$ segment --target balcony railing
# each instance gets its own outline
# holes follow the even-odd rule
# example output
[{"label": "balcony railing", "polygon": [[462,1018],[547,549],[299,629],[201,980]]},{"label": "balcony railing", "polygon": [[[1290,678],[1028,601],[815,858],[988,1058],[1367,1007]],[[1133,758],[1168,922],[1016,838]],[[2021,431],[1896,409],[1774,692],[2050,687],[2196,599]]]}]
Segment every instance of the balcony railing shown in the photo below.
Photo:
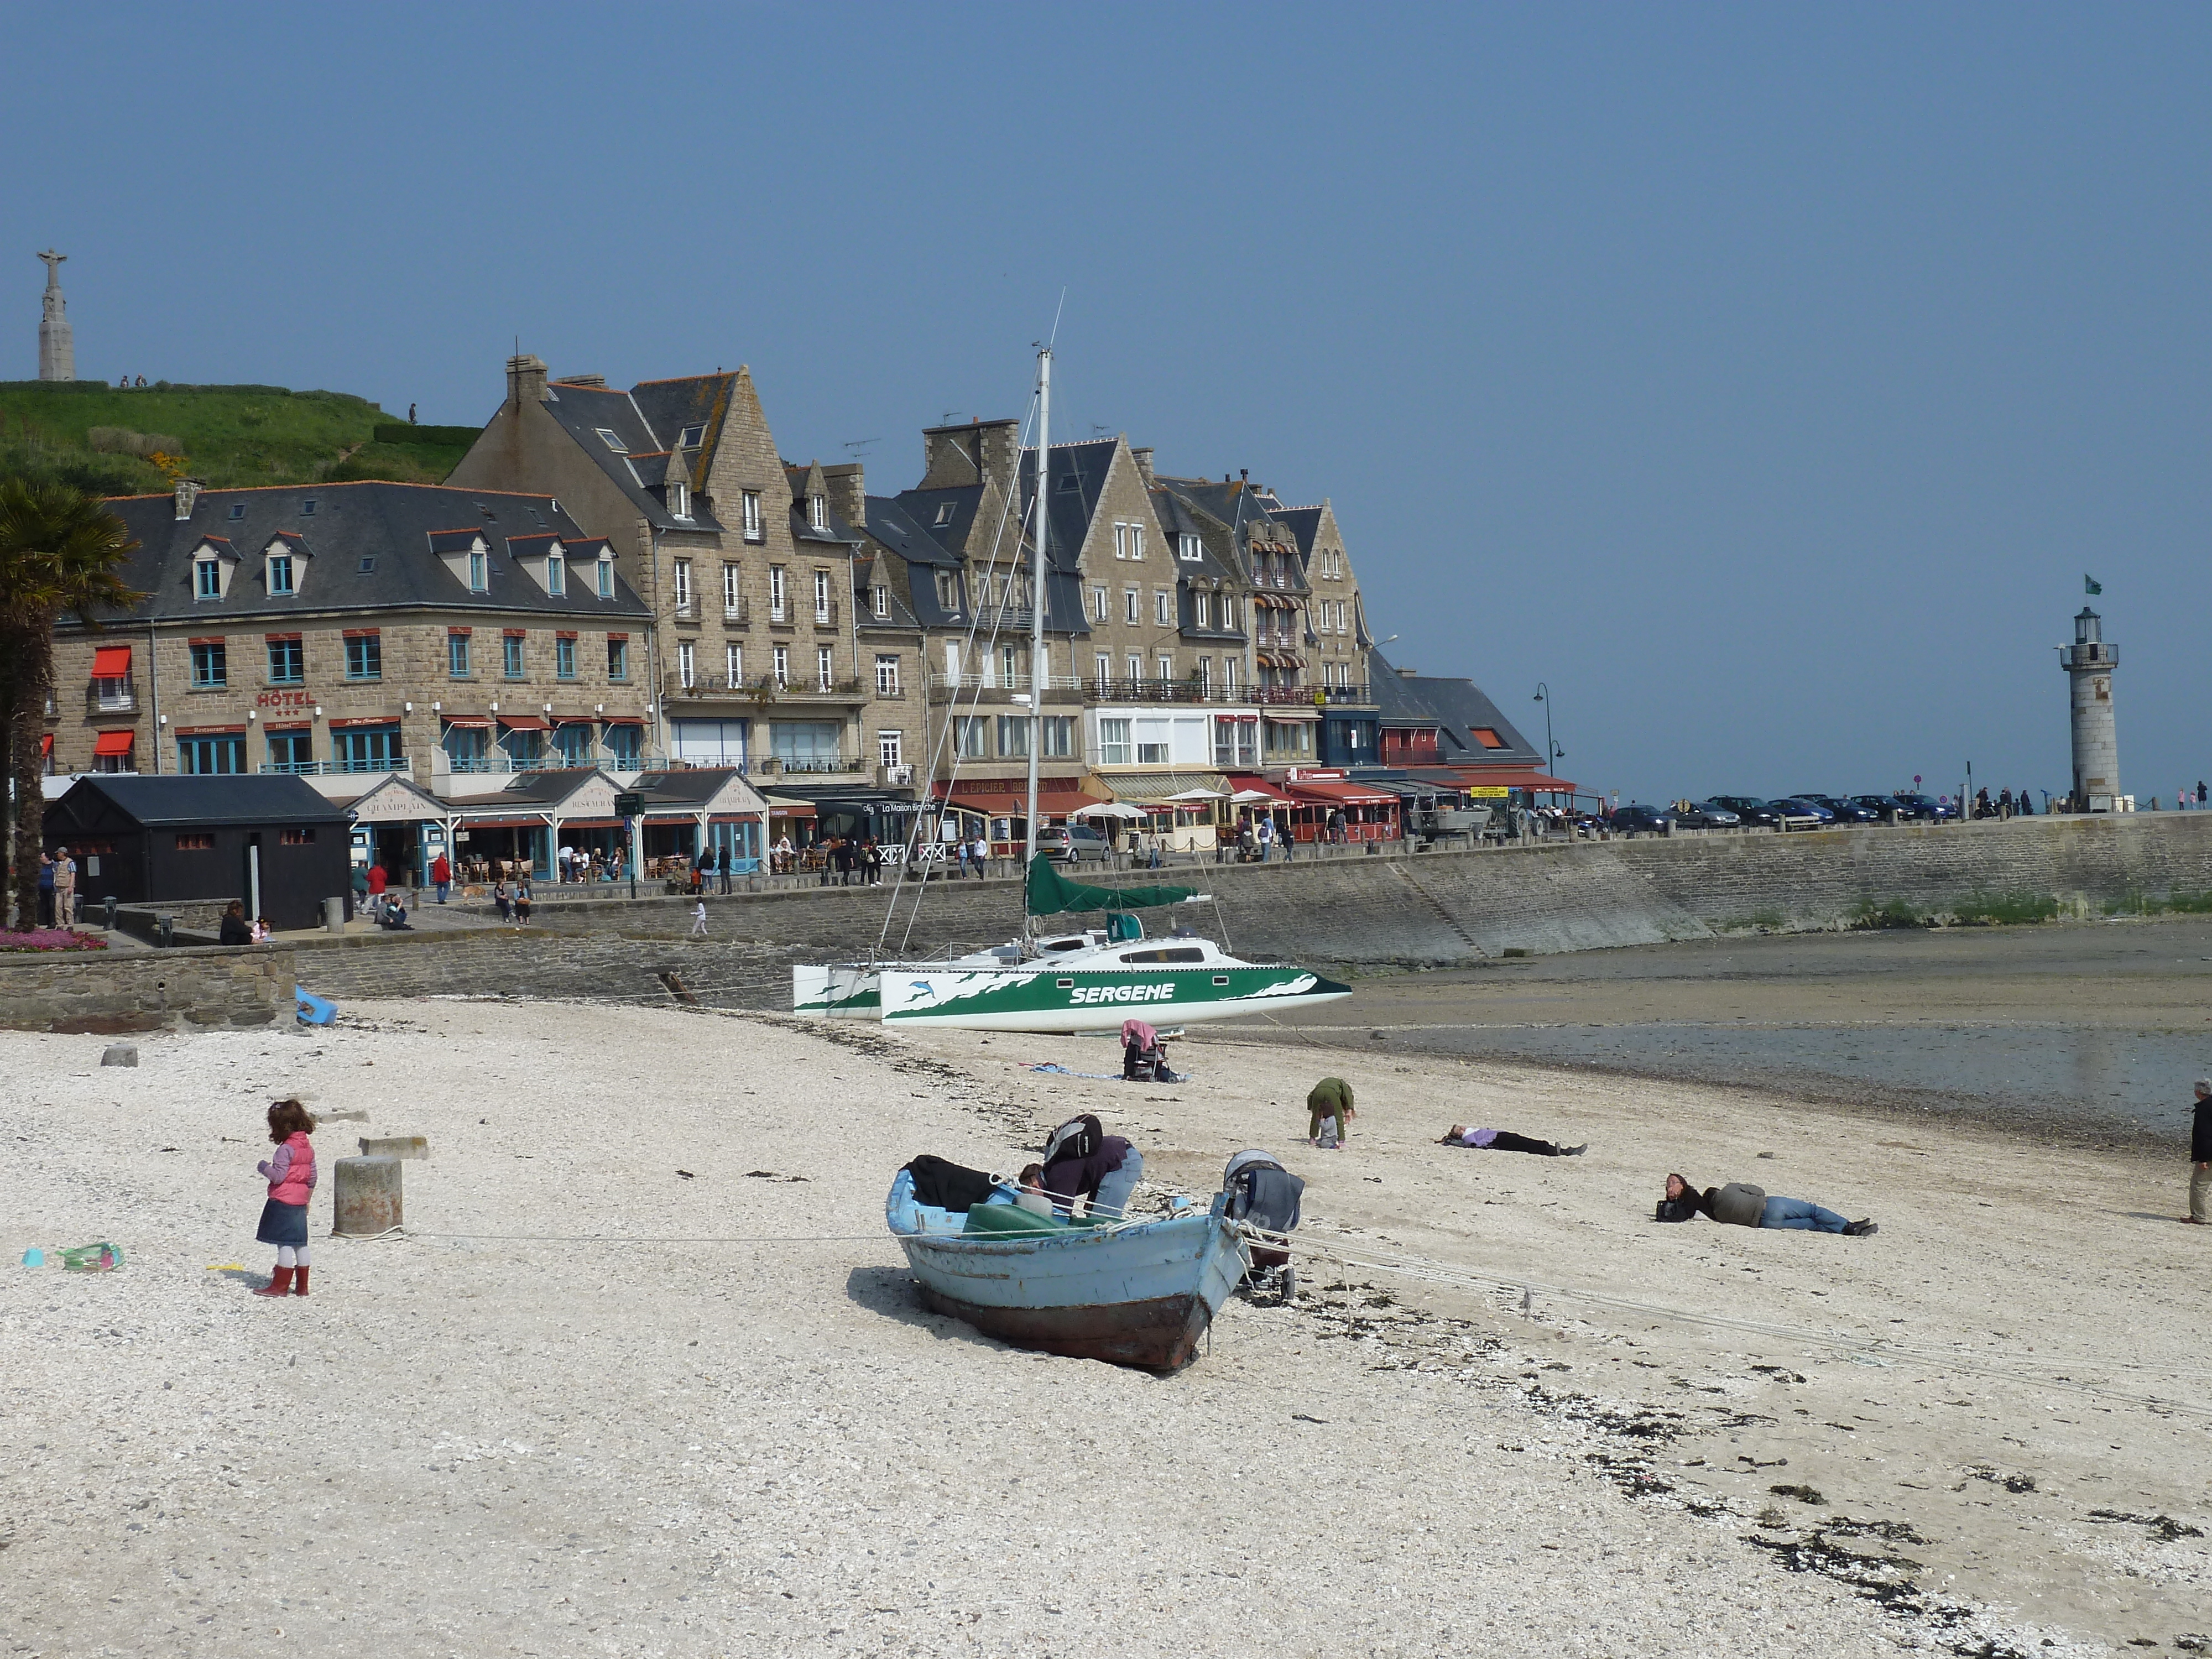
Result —
[{"label": "balcony railing", "polygon": [[[1031,690],[1031,677],[1026,674],[1001,674],[963,673],[957,676],[939,672],[929,675],[929,689],[933,692],[998,690],[1008,692],[1026,692]],[[1044,691],[1081,691],[1092,683],[1083,676],[1048,675],[1042,678],[1042,683]]]},{"label": "balcony railing", "polygon": [[726,594],[721,609],[725,623],[744,626],[750,623],[750,618],[749,599],[741,594],[732,605]]},{"label": "balcony railing", "polygon": [[1026,605],[1000,605],[981,606],[976,613],[976,625],[981,629],[1009,629],[1026,630],[1034,627],[1033,610]]},{"label": "balcony railing", "polygon": [[791,699],[865,700],[870,693],[870,684],[857,678],[836,678],[825,684],[817,678],[804,678],[793,675],[780,682],[773,673],[733,678],[726,675],[694,674],[690,684],[684,684],[680,674],[670,673],[664,678],[664,697],[668,700],[715,698],[738,698],[757,702]]},{"label": "balcony railing", "polygon": [[830,755],[812,755],[795,757],[770,756],[758,762],[757,770],[764,775],[817,775],[856,771],[863,769],[863,762],[850,757]]},{"label": "balcony railing", "polygon": [[448,769],[453,773],[476,775],[502,775],[578,769],[601,766],[615,768],[618,757],[595,753],[571,757],[557,750],[539,756],[517,757],[495,753],[478,756],[447,757]]},{"label": "balcony railing", "polygon": [[87,689],[87,707],[89,711],[100,714],[135,712],[139,705],[134,679],[125,678],[91,680]]},{"label": "balcony railing", "polygon": [[409,757],[402,756],[382,759],[349,759],[276,763],[264,763],[258,769],[261,775],[319,775],[407,774],[411,770]]},{"label": "balcony railing", "polygon": [[818,628],[835,628],[839,624],[840,607],[836,599],[824,604],[817,604],[813,609],[813,623]]}]

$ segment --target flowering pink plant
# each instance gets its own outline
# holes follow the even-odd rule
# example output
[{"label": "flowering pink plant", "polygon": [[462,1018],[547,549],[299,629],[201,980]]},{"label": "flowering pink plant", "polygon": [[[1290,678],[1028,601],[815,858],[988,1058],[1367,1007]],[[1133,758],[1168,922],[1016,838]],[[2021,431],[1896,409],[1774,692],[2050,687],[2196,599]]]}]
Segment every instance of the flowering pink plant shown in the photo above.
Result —
[{"label": "flowering pink plant", "polygon": [[0,932],[0,952],[95,951],[107,949],[105,939],[70,929],[55,927],[36,929],[22,932]]}]

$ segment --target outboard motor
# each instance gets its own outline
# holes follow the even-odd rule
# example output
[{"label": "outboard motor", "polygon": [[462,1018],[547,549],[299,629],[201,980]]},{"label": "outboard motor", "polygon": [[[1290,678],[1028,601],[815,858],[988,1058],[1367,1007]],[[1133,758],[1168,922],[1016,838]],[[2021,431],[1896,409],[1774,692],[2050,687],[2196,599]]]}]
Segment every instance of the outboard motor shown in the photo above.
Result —
[{"label": "outboard motor", "polygon": [[[1227,1217],[1260,1232],[1285,1237],[1296,1229],[1300,1218],[1304,1180],[1288,1172],[1273,1155],[1257,1148],[1235,1153],[1225,1168],[1224,1181]],[[1281,1299],[1287,1303],[1295,1296],[1296,1277],[1287,1245],[1268,1244],[1247,1237],[1251,1268],[1247,1283],[1267,1273],[1274,1273]]]}]

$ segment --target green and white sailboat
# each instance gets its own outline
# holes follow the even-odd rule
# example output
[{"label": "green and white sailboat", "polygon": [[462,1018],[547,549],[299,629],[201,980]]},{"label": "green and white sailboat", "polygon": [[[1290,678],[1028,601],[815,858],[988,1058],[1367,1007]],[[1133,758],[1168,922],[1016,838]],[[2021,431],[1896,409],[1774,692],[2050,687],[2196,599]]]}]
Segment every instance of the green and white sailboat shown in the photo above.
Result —
[{"label": "green and white sailboat", "polygon": [[[1177,1024],[1306,1006],[1348,996],[1351,988],[1293,964],[1248,962],[1182,926],[1164,938],[1148,938],[1134,911],[1205,901],[1208,896],[1179,886],[1098,887],[1067,880],[1037,848],[1041,699],[1030,699],[1024,935],[990,949],[939,960],[796,964],[793,969],[794,1012],[805,1016],[881,1020],[885,1025],[961,1027],[1013,1032],[1059,1033],[1115,1028],[1133,1015],[1154,1024]],[[1036,515],[1033,556],[1031,662],[1043,662],[1051,349],[1039,353]],[[1053,932],[1047,921],[1087,912],[1105,912],[1104,928]]]}]

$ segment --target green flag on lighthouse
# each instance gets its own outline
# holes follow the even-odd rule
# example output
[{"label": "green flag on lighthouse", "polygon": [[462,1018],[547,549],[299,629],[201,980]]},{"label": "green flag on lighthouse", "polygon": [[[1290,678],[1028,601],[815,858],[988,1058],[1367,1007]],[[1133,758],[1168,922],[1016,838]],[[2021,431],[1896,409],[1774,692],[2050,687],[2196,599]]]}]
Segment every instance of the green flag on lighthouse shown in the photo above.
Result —
[{"label": "green flag on lighthouse", "polygon": [[2084,574],[2085,593],[2093,596],[2101,594],[2101,584],[2092,577]]}]

